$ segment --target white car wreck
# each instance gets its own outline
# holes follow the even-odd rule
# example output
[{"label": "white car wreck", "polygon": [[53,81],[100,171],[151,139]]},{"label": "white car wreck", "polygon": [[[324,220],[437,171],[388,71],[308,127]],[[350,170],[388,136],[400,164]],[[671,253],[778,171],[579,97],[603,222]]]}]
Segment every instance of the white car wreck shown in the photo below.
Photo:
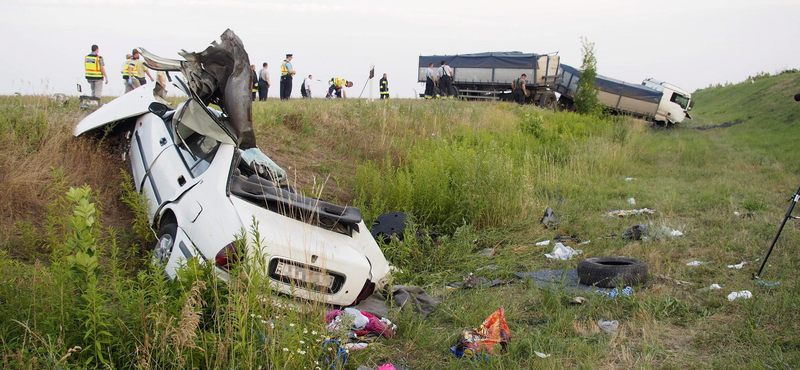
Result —
[{"label": "white car wreck", "polygon": [[[125,150],[136,189],[149,200],[148,217],[159,234],[153,250],[154,260],[164,264],[167,275],[173,279],[181,265],[194,258],[213,264],[217,275],[226,280],[231,266],[244,258],[256,258],[255,253],[262,253],[268,263],[264,272],[282,293],[336,305],[351,305],[367,297],[386,283],[389,266],[377,243],[370,234],[358,208],[336,205],[298,194],[290,187],[281,184],[286,174],[257,148],[242,150],[225,114],[208,107],[179,79],[189,98],[174,109],[156,101],[153,94],[153,84],[147,84],[106,104],[80,122],[74,130],[75,137],[113,123],[126,132],[129,144]],[[252,226],[257,221],[263,251],[247,248],[244,256],[237,255],[234,239]],[[256,244],[251,232],[246,232],[249,246]]]}]

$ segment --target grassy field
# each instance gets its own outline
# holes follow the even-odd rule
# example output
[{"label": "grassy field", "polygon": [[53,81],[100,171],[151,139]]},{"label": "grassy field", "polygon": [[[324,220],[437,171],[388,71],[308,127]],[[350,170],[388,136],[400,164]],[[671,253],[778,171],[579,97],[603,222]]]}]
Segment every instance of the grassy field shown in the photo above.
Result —
[{"label": "grassy field", "polygon": [[[397,336],[351,354],[346,369],[392,362],[414,369],[644,368],[675,369],[736,368],[793,368],[800,365],[800,284],[796,284],[800,230],[797,221],[789,222],[762,278],[781,285],[766,288],[751,280],[799,183],[800,104],[791,100],[800,90],[800,74],[788,74],[695,92],[694,119],[669,130],[655,130],[645,123],[618,117],[597,118],[500,103],[405,100],[368,103],[361,101],[268,101],[253,104],[258,145],[289,172],[296,187],[329,200],[360,207],[368,221],[385,212],[404,211],[414,216],[415,227],[442,234],[436,242],[411,238],[385,246],[384,253],[400,270],[394,283],[419,285],[442,300],[435,313],[423,320],[407,313],[390,317],[398,326]],[[324,306],[299,302],[293,310],[274,300],[256,270],[258,262],[241,267],[242,277],[227,285],[216,282],[202,266],[190,266],[183,279],[169,284],[147,266],[145,251],[152,236],[136,215],[141,206],[124,177],[126,165],[112,155],[112,143],[102,135],[74,139],[69,131],[85,113],[73,102],[61,106],[39,97],[5,97],[0,103],[0,180],[6,195],[0,203],[0,366],[6,368],[215,368],[314,369],[320,356]],[[570,305],[573,294],[539,289],[514,277],[514,272],[574,268],[579,260],[551,261],[543,256],[553,248],[534,244],[559,235],[575,235],[587,241],[581,257],[626,256],[647,261],[651,277],[629,297],[609,298],[587,292],[584,305]],[[497,308],[504,307],[512,337],[507,352],[480,363],[455,358],[448,352],[463,330],[476,327]],[[486,289],[448,289],[444,283],[462,280],[469,274],[513,283]],[[655,231],[647,241],[626,241],[619,235],[635,224],[648,224],[651,230],[676,229],[685,233],[679,238]],[[608,210],[645,207],[659,211],[654,216],[606,217]],[[561,217],[556,229],[545,229],[538,221],[548,205]],[[597,325],[598,319],[619,320],[616,334],[604,334]],[[728,293],[748,289],[754,298],[728,302]],[[65,194],[69,188],[87,184],[92,189]],[[694,260],[711,262],[694,268],[685,264]],[[488,247],[497,251],[492,257],[479,254]],[[726,267],[747,260],[743,270]],[[81,251],[98,264],[76,257]],[[722,290],[703,290],[715,282]],[[540,359],[534,351],[551,355]]]}]

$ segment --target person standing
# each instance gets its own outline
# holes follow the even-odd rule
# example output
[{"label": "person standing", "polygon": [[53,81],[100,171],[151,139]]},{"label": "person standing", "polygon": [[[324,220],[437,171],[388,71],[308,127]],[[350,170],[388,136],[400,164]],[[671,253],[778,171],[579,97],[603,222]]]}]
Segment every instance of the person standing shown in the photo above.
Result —
[{"label": "person standing", "polygon": [[261,69],[259,73],[258,87],[259,91],[259,101],[267,101],[268,91],[270,84],[269,73],[267,69],[268,67],[268,63],[264,62]]},{"label": "person standing", "polygon": [[311,92],[311,88],[310,88],[312,80],[312,75],[309,75],[304,81],[301,87],[301,91],[302,95],[304,98],[308,98],[310,99],[312,97]]},{"label": "person standing", "polygon": [[259,79],[258,75],[255,70],[255,65],[251,65],[251,95],[252,101],[256,101],[258,89],[259,89]]},{"label": "person standing", "polygon": [[136,65],[136,72],[135,76],[138,81],[140,86],[147,84],[145,76],[149,77],[151,82],[155,80],[150,73],[149,70],[142,60],[139,52],[136,48],[132,52],[132,56],[135,61]]},{"label": "person standing", "polygon": [[512,94],[515,101],[521,105],[525,103],[525,99],[527,94],[526,85],[525,81],[527,77],[527,75],[523,73],[520,78],[516,79],[512,82]]},{"label": "person standing", "polygon": [[448,66],[444,60],[441,60],[441,66],[437,72],[439,80],[439,86],[442,91],[442,94],[447,97],[451,97],[452,95],[453,86],[452,84],[453,72],[449,65]]},{"label": "person standing", "polygon": [[154,90],[154,95],[166,100],[166,92],[167,94],[166,88],[168,79],[165,71],[158,71],[157,74],[155,83],[156,83]]},{"label": "person standing", "polygon": [[380,88],[380,98],[381,100],[390,98],[389,97],[389,91],[388,84],[387,75],[385,72],[379,82]]},{"label": "person standing", "polygon": [[334,77],[329,81],[330,85],[326,98],[333,98],[334,95],[339,98],[346,98],[346,93],[343,89],[343,87],[353,87],[353,82],[344,79],[340,77]]},{"label": "person standing", "polygon": [[108,77],[105,71],[103,58],[99,54],[99,47],[96,45],[91,45],[91,53],[85,57],[85,77],[91,88],[91,96],[97,98],[101,97],[103,81],[105,78],[105,84],[108,84]]},{"label": "person standing", "polygon": [[126,88],[125,93],[129,92],[140,86],[139,80],[135,77],[137,73],[135,60],[131,54],[127,54],[125,63],[123,64],[122,71],[122,75]]},{"label": "person standing", "polygon": [[433,69],[434,63],[430,62],[427,70],[426,71],[426,79],[425,94],[424,92],[425,99],[432,99],[434,94],[436,77]]},{"label": "person standing", "polygon": [[281,89],[280,97],[282,100],[286,100],[290,99],[292,88],[292,79],[296,72],[293,68],[291,62],[293,58],[293,54],[286,54],[286,58],[283,62],[281,66],[281,70],[280,91]]}]

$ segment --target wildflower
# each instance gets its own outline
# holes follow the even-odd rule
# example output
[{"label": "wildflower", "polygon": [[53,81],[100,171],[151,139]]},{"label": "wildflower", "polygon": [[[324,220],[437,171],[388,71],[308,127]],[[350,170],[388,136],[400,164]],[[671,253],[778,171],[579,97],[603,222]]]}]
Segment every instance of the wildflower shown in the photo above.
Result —
[{"label": "wildflower", "polygon": [[316,331],[312,331],[312,335],[316,335],[318,333]]},{"label": "wildflower", "polygon": [[301,340],[298,342],[301,344],[305,344],[305,341]]},{"label": "wildflower", "polygon": [[255,316],[259,319],[262,319],[262,316],[261,315],[257,315]]},{"label": "wildflower", "polygon": [[294,323],[290,323],[289,325],[290,327],[294,327],[296,325]]},{"label": "wildflower", "polygon": [[304,334],[307,334],[308,332],[306,328],[304,328],[303,331]]},{"label": "wildflower", "polygon": [[253,318],[255,317],[255,314],[250,314],[250,317]]},{"label": "wildflower", "polygon": [[269,325],[271,329],[274,329],[275,327],[274,322],[273,324],[271,321]]},{"label": "wildflower", "polygon": [[262,324],[266,324],[267,322],[267,321],[262,319],[261,322]]},{"label": "wildflower", "polygon": [[306,353],[306,351],[303,351],[299,349],[298,348],[297,352],[302,355],[305,355]]},{"label": "wildflower", "polygon": [[285,352],[288,352],[289,350],[289,349],[285,347],[281,349]]}]

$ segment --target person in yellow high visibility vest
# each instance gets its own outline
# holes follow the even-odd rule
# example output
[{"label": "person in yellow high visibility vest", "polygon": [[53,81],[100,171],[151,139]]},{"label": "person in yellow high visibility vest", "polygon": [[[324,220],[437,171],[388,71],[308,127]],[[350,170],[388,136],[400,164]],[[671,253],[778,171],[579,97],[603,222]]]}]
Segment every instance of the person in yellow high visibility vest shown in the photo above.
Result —
[{"label": "person in yellow high visibility vest", "polygon": [[85,57],[85,77],[91,88],[92,93],[92,97],[98,98],[101,96],[104,78],[105,80],[105,84],[108,84],[108,77],[105,71],[103,57],[99,55],[99,47],[96,45],[92,45],[91,50],[92,52]]},{"label": "person in yellow high visibility vest", "polygon": [[131,54],[126,54],[126,60],[121,70],[123,81],[124,79],[126,89],[125,94],[140,86],[138,79],[136,78],[138,71],[136,67],[136,62]]},{"label": "person in yellow high visibility vest", "polygon": [[385,72],[380,80],[380,99],[388,99],[389,97],[389,91],[388,84],[387,75]]},{"label": "person in yellow high visibility vest", "polygon": [[286,54],[286,58],[281,65],[280,92],[280,99],[284,100],[288,100],[290,98],[292,89],[292,79],[296,72],[295,71],[291,63],[294,54]]},{"label": "person in yellow high visibility vest", "polygon": [[340,77],[333,77],[329,82],[330,86],[326,98],[332,98],[334,95],[339,98],[346,98],[346,94],[343,89],[343,87],[353,87],[353,82],[344,79]]}]

